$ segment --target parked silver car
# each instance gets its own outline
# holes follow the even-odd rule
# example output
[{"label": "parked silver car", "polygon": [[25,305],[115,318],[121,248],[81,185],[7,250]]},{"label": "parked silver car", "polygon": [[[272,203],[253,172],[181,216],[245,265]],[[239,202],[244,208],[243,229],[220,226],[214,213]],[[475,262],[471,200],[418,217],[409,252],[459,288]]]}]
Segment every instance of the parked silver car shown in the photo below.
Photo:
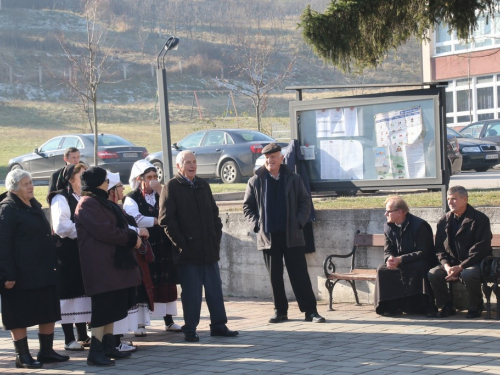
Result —
[{"label": "parked silver car", "polygon": [[[237,183],[244,177],[249,177],[253,175],[253,168],[257,159],[261,154],[262,149],[268,144],[277,141],[271,137],[258,131],[239,129],[219,129],[217,130],[203,130],[190,134],[177,143],[172,144],[172,163],[174,175],[177,171],[175,163],[176,156],[181,150],[191,150],[196,154],[198,168],[197,175],[206,178],[221,178],[224,183]],[[149,155],[146,159],[157,168],[160,181],[163,181],[163,154],[161,151]],[[287,143],[279,143],[284,147]]]}]

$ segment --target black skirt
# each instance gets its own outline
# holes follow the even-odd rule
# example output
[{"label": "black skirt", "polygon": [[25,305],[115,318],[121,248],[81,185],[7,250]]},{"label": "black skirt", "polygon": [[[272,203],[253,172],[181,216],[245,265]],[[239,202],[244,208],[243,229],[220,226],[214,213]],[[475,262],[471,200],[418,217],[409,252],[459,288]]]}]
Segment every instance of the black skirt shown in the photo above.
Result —
[{"label": "black skirt", "polygon": [[7,289],[3,289],[1,294],[2,310],[2,318],[4,330],[10,330],[18,328],[24,328],[47,323],[53,323],[61,319],[60,303],[56,285],[40,288],[27,290]]},{"label": "black skirt", "polygon": [[123,289],[97,294],[91,297],[92,312],[91,319],[91,327],[94,328],[103,326],[123,319],[128,316],[128,311],[131,307],[136,305],[136,287]]},{"label": "black skirt", "polygon": [[424,259],[406,264],[402,262],[397,269],[391,270],[384,264],[378,267],[376,282],[374,300],[375,309],[378,314],[382,314],[387,311],[400,309],[405,312],[410,313],[423,313],[430,306],[433,299],[432,289],[427,278],[428,264]]}]

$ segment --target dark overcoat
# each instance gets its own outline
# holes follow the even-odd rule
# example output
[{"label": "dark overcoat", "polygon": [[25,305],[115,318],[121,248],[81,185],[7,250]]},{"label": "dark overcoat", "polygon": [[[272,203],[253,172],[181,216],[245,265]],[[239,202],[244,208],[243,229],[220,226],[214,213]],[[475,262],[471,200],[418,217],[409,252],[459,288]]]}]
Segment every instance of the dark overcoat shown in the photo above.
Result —
[{"label": "dark overcoat", "polygon": [[75,211],[75,220],[82,273],[86,296],[92,296],[98,294],[137,286],[141,284],[141,276],[139,266],[131,269],[120,269],[115,266],[114,253],[118,246],[131,250],[121,250],[133,253],[138,238],[136,232],[127,228],[123,229],[119,228],[114,212],[100,203],[96,198],[89,196],[82,196]]},{"label": "dark overcoat", "polygon": [[[291,171],[286,165],[282,165],[280,171],[280,179],[284,177],[287,216],[283,219],[286,220],[286,235],[287,247],[305,246],[305,241],[302,229],[308,220],[311,207],[311,199],[299,175]],[[267,171],[264,165],[255,172],[255,174],[248,182],[244,198],[243,209],[245,217],[250,224],[251,228],[257,235],[257,246],[258,250],[271,249],[271,237],[269,233],[265,233],[265,211],[264,202],[266,193],[265,188],[266,186],[265,181]]]},{"label": "dark overcoat", "polygon": [[492,254],[492,249],[491,245],[492,235],[489,218],[483,213],[475,209],[471,206],[467,205],[463,220],[454,238],[454,251],[450,243],[451,221],[453,213],[449,212],[441,218],[437,225],[436,242],[435,242],[438,259],[443,266],[447,263],[452,266],[461,265],[464,269],[474,265],[479,265],[484,258]]},{"label": "dark overcoat", "polygon": [[210,264],[220,260],[220,243],[222,235],[222,223],[219,217],[219,211],[212,194],[209,184],[203,179],[196,177],[192,186],[182,175],[178,174],[169,181],[163,187],[160,195],[159,222],[172,242],[176,264]]},{"label": "dark overcoat", "polygon": [[14,289],[19,290],[36,289],[56,285],[56,259],[50,224],[41,208],[41,204],[34,198],[30,200],[31,207],[27,206],[14,193],[7,193],[0,203],[0,281],[2,285],[7,281],[16,281]]}]

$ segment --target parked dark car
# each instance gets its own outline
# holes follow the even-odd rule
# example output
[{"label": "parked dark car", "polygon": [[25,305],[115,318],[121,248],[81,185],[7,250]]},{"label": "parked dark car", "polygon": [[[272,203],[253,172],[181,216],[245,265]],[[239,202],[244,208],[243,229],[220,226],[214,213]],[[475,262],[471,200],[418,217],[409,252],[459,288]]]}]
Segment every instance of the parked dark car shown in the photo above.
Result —
[{"label": "parked dark car", "polygon": [[474,138],[494,142],[498,145],[500,145],[500,119],[493,119],[489,120],[485,120],[472,123],[461,129],[460,132],[462,135],[468,138]]},{"label": "parked dark car", "polygon": [[[221,178],[224,183],[237,183],[244,177],[249,177],[253,175],[253,169],[256,159],[261,156],[262,149],[268,144],[277,141],[271,137],[258,131],[237,129],[219,129],[217,130],[202,130],[188,135],[180,141],[172,145],[172,163],[174,175],[177,171],[175,160],[178,153],[184,150],[190,150],[195,153],[197,160],[197,175],[206,178]],[[146,159],[157,168],[160,181],[163,181],[163,155],[161,151],[149,155]],[[288,143],[279,143],[284,147]]]},{"label": "parked dark car", "polygon": [[[81,160],[90,166],[94,164],[94,134],[67,134],[50,139],[32,152],[9,160],[8,165],[9,171],[15,169],[23,169],[31,173],[34,180],[48,180],[53,173],[65,165],[63,158],[65,150],[70,147],[75,147],[80,150]],[[119,136],[110,134],[99,134],[98,139],[98,165],[115,173],[119,171],[122,181],[128,181],[132,166],[135,161],[142,159],[148,156],[148,152],[146,148],[137,146],[125,139]]]},{"label": "parked dark car", "polygon": [[479,139],[469,138],[458,132],[448,127],[447,132],[447,137],[455,137],[458,141],[460,153],[463,155],[462,170],[470,170],[474,169],[478,172],[485,172],[493,166],[499,163],[499,155],[500,147],[496,143],[485,140],[485,138]]}]

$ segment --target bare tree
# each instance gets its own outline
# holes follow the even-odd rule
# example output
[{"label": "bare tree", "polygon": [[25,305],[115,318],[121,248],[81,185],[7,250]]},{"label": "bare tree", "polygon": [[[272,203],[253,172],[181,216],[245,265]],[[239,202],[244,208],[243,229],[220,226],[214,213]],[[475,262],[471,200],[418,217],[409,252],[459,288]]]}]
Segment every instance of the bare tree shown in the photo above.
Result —
[{"label": "bare tree", "polygon": [[57,38],[65,54],[72,65],[68,75],[61,78],[62,82],[68,87],[78,106],[85,114],[88,120],[90,129],[94,134],[94,165],[98,164],[97,152],[98,148],[98,89],[100,85],[114,83],[119,81],[111,81],[116,71],[112,71],[113,62],[107,44],[108,31],[104,24],[99,21],[99,17],[107,0],[84,0],[83,12],[86,28],[86,40],[68,40],[64,32],[59,31]]},{"label": "bare tree", "polygon": [[265,111],[268,97],[271,91],[278,87],[285,79],[291,75],[295,59],[291,58],[287,65],[280,67],[276,63],[282,59],[276,59],[277,47],[271,43],[270,39],[258,33],[251,41],[244,37],[239,37],[239,46],[234,52],[232,57],[234,62],[233,67],[233,71],[237,73],[239,78],[243,79],[244,83],[235,82],[234,85],[239,93],[245,95],[251,99],[255,109],[258,130],[261,131],[262,127],[262,115]]}]

